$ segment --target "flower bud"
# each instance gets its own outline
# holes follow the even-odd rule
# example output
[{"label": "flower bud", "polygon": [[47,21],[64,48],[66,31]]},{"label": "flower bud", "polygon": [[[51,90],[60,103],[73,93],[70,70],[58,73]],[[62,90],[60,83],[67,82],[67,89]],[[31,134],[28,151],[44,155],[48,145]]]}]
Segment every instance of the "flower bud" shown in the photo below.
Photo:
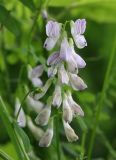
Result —
[{"label": "flower bud", "polygon": [[51,38],[58,37],[60,36],[61,27],[61,24],[57,22],[52,21],[48,21],[47,25],[46,26],[46,33],[48,37],[53,37]]},{"label": "flower bud", "polygon": [[52,125],[48,127],[48,128],[41,138],[39,142],[39,146],[42,147],[49,147],[51,143],[53,136],[53,123]]},{"label": "flower bud", "polygon": [[71,108],[69,105],[68,101],[67,100],[67,96],[65,95],[63,102],[63,118],[66,122],[70,123],[72,120],[73,116]]},{"label": "flower bud", "polygon": [[42,11],[42,15],[43,19],[47,19],[48,18],[48,14],[46,10],[44,8]]},{"label": "flower bud", "polygon": [[51,107],[49,106],[45,106],[47,107],[43,108],[36,118],[35,120],[36,124],[43,126],[47,125],[50,117],[51,111]]},{"label": "flower bud", "polygon": [[58,78],[60,82],[60,83],[64,84],[68,84],[69,80],[68,74],[67,73],[64,67],[64,65],[62,65],[59,67],[58,74]]},{"label": "flower bud", "polygon": [[72,142],[78,140],[78,136],[76,135],[74,131],[68,123],[68,122],[63,121],[64,128],[66,136],[69,142]]},{"label": "flower bud", "polygon": [[69,73],[70,81],[70,83],[73,89],[76,90],[83,90],[87,88],[87,86],[81,78],[75,74]]},{"label": "flower bud", "polygon": [[35,126],[30,117],[27,117],[27,125],[32,134],[38,142],[38,139],[39,141],[41,137],[44,133],[42,129],[38,127]]},{"label": "flower bud", "polygon": [[[26,126],[26,116],[25,116],[25,113],[24,113],[23,108],[20,109],[21,104],[18,98],[16,98],[16,102],[15,102],[15,116],[17,116],[18,113],[18,118],[17,118],[17,122],[19,126],[22,127],[22,128]],[[19,109],[20,109],[20,112],[19,112]],[[19,113],[18,112],[19,112]]]},{"label": "flower bud", "polygon": [[40,77],[43,73],[43,66],[41,65],[39,65],[35,67],[32,69],[31,76],[31,78]]},{"label": "flower bud", "polygon": [[52,104],[55,106],[60,107],[60,106],[62,102],[61,89],[62,88],[58,85],[56,85],[55,90],[53,94],[53,99]]}]

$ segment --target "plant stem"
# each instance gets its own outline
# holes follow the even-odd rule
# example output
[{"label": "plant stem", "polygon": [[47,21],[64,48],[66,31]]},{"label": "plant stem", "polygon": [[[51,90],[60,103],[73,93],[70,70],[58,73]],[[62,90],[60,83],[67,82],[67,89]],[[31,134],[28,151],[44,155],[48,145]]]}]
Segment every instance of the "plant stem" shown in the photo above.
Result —
[{"label": "plant stem", "polygon": [[0,158],[3,158],[5,160],[15,160],[12,158],[3,151],[0,149]]},{"label": "plant stem", "polygon": [[91,160],[92,152],[95,138],[96,132],[97,127],[99,123],[100,114],[102,110],[103,106],[103,104],[106,92],[108,86],[109,78],[111,73],[112,67],[114,61],[115,53],[116,41],[116,37],[115,35],[114,40],[112,51],[110,57],[110,58],[107,69],[106,74],[104,80],[103,86],[100,99],[96,107],[96,113],[94,121],[94,127],[92,132],[92,136],[91,136],[89,148],[88,153],[88,160]]},{"label": "plant stem", "polygon": [[60,146],[60,145],[59,141],[60,143],[59,138],[59,117],[57,113],[57,116],[55,118],[55,124],[56,128],[55,126],[56,136],[56,144],[57,156],[57,160],[61,160]]},{"label": "plant stem", "polygon": [[86,136],[87,132],[85,130],[83,133],[81,146],[81,151],[80,160],[83,160],[84,158],[85,150],[85,146]]}]

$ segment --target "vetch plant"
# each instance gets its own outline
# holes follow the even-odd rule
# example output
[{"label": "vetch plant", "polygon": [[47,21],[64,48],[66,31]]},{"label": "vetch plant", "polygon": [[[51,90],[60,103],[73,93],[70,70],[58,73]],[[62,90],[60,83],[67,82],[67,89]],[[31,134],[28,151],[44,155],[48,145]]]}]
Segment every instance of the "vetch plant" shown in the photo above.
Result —
[{"label": "vetch plant", "polygon": [[[53,122],[54,116],[59,116],[59,114],[57,115],[52,115],[51,112],[53,107],[55,107],[59,111],[61,106],[62,108],[62,114],[61,112],[63,124],[66,136],[69,142],[77,141],[78,137],[70,125],[74,117],[79,116],[84,116],[84,112],[80,106],[73,100],[72,93],[72,89],[76,91],[80,91],[85,89],[88,87],[79,75],[79,69],[85,67],[86,63],[81,56],[76,53],[74,47],[74,43],[75,41],[76,46],[80,49],[86,47],[87,43],[83,34],[84,34],[86,27],[86,20],[84,19],[79,19],[74,22],[70,21],[71,34],[73,38],[68,38],[68,34],[65,29],[65,28],[68,23],[67,21],[63,24],[57,22],[52,20],[48,21],[46,25],[46,35],[48,36],[44,43],[44,48],[48,50],[48,51],[53,49],[54,48],[55,49],[56,44],[58,45],[59,49],[55,51],[48,57],[47,61],[47,65],[49,66],[47,70],[48,78],[47,82],[43,85],[42,84],[44,83],[38,83],[38,80],[43,71],[41,66],[37,67],[29,72],[28,76],[31,81],[34,86],[40,86],[35,91],[31,93],[31,97],[36,101],[40,100],[42,98],[46,95],[49,88],[50,88],[51,84],[55,85],[53,94],[49,96],[49,97],[46,104],[42,107],[35,120],[36,124],[41,126],[45,126],[48,125],[48,128],[40,139],[39,145],[42,147],[48,147],[51,143],[53,136]],[[32,80],[35,79],[37,80]]]}]

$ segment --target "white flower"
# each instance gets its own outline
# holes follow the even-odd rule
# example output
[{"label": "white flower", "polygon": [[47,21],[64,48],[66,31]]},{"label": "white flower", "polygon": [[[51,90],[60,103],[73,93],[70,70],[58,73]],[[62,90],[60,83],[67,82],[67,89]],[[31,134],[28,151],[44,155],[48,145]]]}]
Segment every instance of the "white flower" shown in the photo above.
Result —
[{"label": "white flower", "polygon": [[50,50],[54,47],[60,36],[61,26],[61,24],[57,22],[52,21],[48,21],[47,25],[46,26],[46,33],[48,37],[45,41],[44,46],[47,50]]},{"label": "white flower", "polygon": [[61,89],[62,88],[58,85],[56,85],[55,90],[53,94],[53,99],[52,104],[55,106],[60,107],[60,106],[62,102]]},{"label": "white flower", "polygon": [[37,113],[39,113],[44,106],[44,104],[42,102],[35,100],[30,96],[27,96],[27,104],[29,107],[29,108],[33,110]]},{"label": "white flower", "polygon": [[45,106],[38,115],[35,120],[36,124],[43,126],[47,125],[51,114],[51,106]]},{"label": "white flower", "polygon": [[87,86],[81,78],[75,74],[69,73],[70,83],[70,84],[74,90],[83,90],[87,88]]},{"label": "white flower", "polygon": [[75,44],[76,44],[79,49],[80,47],[80,49],[85,47],[86,45],[87,47],[87,43],[84,36],[83,35],[85,31],[86,27],[86,20],[84,19],[79,19],[74,22],[72,20],[70,24],[71,28],[71,33],[75,42]]},{"label": "white flower", "polygon": [[[18,118],[17,118],[17,122],[20,127],[25,127],[26,126],[26,116],[25,116],[25,113],[24,113],[23,108],[20,109],[21,104],[18,98],[16,98],[16,102],[15,102],[15,116],[17,116],[18,112],[19,112]],[[20,109],[20,112],[19,112],[19,109]]]},{"label": "white flower", "polygon": [[66,136],[69,142],[72,142],[78,140],[78,136],[76,135],[74,131],[68,123],[68,122],[63,121],[64,128]]},{"label": "white flower", "polygon": [[73,114],[73,116],[79,116],[77,115],[84,116],[84,113],[81,107],[74,101],[72,97],[71,92],[68,92],[67,97],[70,108],[71,107]]},{"label": "white flower", "polygon": [[70,123],[72,121],[73,115],[71,107],[68,102],[67,97],[68,96],[64,95],[63,104],[63,118],[66,122]]},{"label": "white flower", "polygon": [[38,139],[39,141],[41,137],[44,133],[44,131],[40,128],[35,126],[30,117],[27,117],[27,125],[32,134],[38,142]]},{"label": "white flower", "polygon": [[51,143],[53,136],[53,123],[50,127],[49,125],[48,128],[41,138],[39,142],[39,146],[42,147],[49,147]]},{"label": "white flower", "polygon": [[60,83],[63,84],[68,84],[69,80],[68,74],[67,73],[65,69],[63,64],[59,67],[58,72],[58,78]]}]

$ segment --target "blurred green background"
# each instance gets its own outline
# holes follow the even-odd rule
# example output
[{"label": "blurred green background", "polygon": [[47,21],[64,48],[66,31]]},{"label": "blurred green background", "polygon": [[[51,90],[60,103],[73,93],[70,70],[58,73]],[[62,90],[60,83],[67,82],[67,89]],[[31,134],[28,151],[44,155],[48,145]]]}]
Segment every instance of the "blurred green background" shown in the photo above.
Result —
[{"label": "blurred green background", "polygon": [[[26,68],[28,63],[34,66],[45,63],[47,58],[50,53],[43,49],[43,44],[46,37],[45,30],[46,20],[43,18],[41,13],[43,9],[47,10],[49,16],[55,19],[59,22],[63,23],[67,20],[75,20],[79,18],[85,18],[87,22],[87,28],[85,36],[89,45],[84,49],[80,50],[76,50],[85,60],[87,64],[86,68],[80,71],[80,75],[84,79],[88,86],[88,90],[81,92],[73,92],[74,99],[81,105],[85,113],[84,118],[75,118],[72,124],[73,127],[79,136],[79,140],[75,143],[70,143],[66,140],[61,123],[59,129],[60,140],[61,160],[73,160],[88,159],[88,156],[92,150],[91,160],[116,160],[116,83],[116,49],[115,51],[116,43],[116,0],[40,0],[0,0],[0,92],[11,115],[13,115],[14,110],[15,98],[17,96],[22,100],[25,95],[24,88],[24,84],[30,86],[27,76],[27,72]],[[43,160],[53,160],[57,159],[57,152],[55,146],[55,137],[53,140],[52,145],[48,148],[39,148],[38,143],[32,137],[27,128],[24,129],[30,140],[36,155],[35,160],[39,157]],[[0,117],[0,149],[1,149],[15,159],[17,159],[17,155],[3,123]],[[47,80],[46,73],[43,78],[43,82]],[[69,28],[66,29],[70,32]],[[94,141],[94,145],[90,145],[93,143]],[[32,89],[31,85],[30,89]]]}]

